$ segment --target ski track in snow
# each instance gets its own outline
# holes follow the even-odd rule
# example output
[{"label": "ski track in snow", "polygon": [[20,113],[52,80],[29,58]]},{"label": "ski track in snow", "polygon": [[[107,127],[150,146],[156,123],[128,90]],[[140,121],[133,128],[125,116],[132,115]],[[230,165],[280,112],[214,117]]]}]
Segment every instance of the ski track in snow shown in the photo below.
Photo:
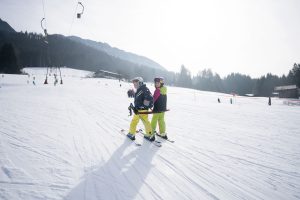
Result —
[{"label": "ski track in snow", "polygon": [[[197,91],[190,89],[168,87],[168,106],[171,110],[166,113],[167,130],[170,138],[177,142],[172,143],[159,139],[162,143],[161,149],[145,140],[137,133],[137,141],[143,144],[140,148],[134,145],[119,131],[122,129],[129,130],[130,119],[127,108],[132,99],[127,98],[127,90],[132,87],[129,83],[122,82],[122,88],[117,80],[101,79],[83,79],[79,77],[89,73],[70,69],[63,69],[64,85],[53,86],[50,75],[48,85],[42,85],[45,71],[41,69],[26,69],[36,77],[36,86],[26,83],[28,76],[14,75],[6,75],[1,79],[0,98],[0,199],[61,199],[74,200],[115,199],[227,199],[300,199],[300,129],[299,125],[300,107],[284,105],[280,99],[273,99],[272,106],[267,106],[267,98],[253,98],[235,97],[233,106],[229,104],[230,96],[225,94]],[[222,104],[216,103],[220,96]],[[148,84],[149,88],[153,91],[153,85]],[[138,128],[143,128],[141,121]]]}]

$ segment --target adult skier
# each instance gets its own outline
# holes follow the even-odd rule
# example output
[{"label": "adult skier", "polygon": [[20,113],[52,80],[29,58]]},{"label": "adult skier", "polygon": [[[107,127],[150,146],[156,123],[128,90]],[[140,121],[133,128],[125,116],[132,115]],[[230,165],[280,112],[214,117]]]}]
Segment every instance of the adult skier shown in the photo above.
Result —
[{"label": "adult skier", "polygon": [[157,135],[165,139],[168,139],[166,132],[166,128],[164,116],[165,116],[165,112],[167,109],[167,89],[164,85],[164,80],[162,77],[158,77],[154,79],[155,87],[156,88],[154,94],[154,102],[153,115],[151,123],[153,133],[155,133],[157,124],[158,122],[159,128],[159,133],[157,133]]},{"label": "adult skier", "polygon": [[131,140],[135,140],[135,138],[136,128],[139,121],[141,119],[145,127],[146,134],[145,132],[144,137],[144,138],[150,140],[148,141],[153,141],[155,140],[155,136],[153,132],[152,131],[151,125],[148,119],[148,114],[139,114],[139,112],[148,112],[148,108],[149,109],[153,107],[153,97],[150,91],[143,82],[143,78],[141,77],[137,77],[133,79],[132,80],[132,81],[136,90],[135,94],[134,95],[134,106],[133,110],[135,114],[131,122],[129,132],[127,135]]}]

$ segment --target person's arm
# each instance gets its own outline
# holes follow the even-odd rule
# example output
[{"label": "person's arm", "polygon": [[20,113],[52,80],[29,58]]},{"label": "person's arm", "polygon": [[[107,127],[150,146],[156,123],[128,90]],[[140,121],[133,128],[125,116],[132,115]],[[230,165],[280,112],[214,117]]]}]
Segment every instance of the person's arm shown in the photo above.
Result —
[{"label": "person's arm", "polygon": [[160,94],[163,95],[167,95],[167,88],[164,86],[160,88]]},{"label": "person's arm", "polygon": [[160,89],[157,88],[154,93],[153,99],[153,103],[156,102],[157,98],[158,99],[160,95]]},{"label": "person's arm", "polygon": [[147,88],[146,87],[143,93],[144,95],[144,99],[143,104],[145,108],[149,108],[150,104],[153,103],[153,97],[149,89]]}]

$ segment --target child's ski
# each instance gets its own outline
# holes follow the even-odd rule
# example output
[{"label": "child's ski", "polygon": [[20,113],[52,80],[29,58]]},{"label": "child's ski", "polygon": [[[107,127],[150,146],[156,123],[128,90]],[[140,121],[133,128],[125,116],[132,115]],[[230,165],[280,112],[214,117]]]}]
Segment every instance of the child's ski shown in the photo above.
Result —
[{"label": "child's ski", "polygon": [[135,140],[131,140],[127,135],[127,134],[124,129],[121,129],[120,133],[121,132],[125,137],[126,135],[126,139],[127,137],[131,142],[135,143],[136,146],[141,146],[143,145]]}]

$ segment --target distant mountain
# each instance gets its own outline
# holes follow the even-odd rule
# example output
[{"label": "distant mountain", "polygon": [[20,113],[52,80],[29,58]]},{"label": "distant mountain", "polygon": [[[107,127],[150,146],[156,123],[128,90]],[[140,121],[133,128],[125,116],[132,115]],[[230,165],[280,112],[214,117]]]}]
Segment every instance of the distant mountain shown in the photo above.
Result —
[{"label": "distant mountain", "polygon": [[12,32],[16,32],[8,23],[2,20],[1,19],[0,17],[0,31]]},{"label": "distant mountain", "polygon": [[1,20],[1,27],[4,28],[0,30],[0,47],[8,43],[12,45],[16,53],[18,65],[22,67],[41,67],[64,66],[83,70],[96,71],[100,69],[117,73],[122,74],[124,78],[129,79],[136,76],[141,76],[147,81],[152,81],[153,77],[160,76],[165,77],[165,80],[174,80],[174,73],[166,70],[161,66],[155,62],[145,57],[136,55],[132,53],[128,53],[119,49],[110,47],[108,44],[100,43],[90,40],[85,40],[78,37],[67,37],[57,34],[49,35],[46,43],[43,35],[41,34],[24,32],[16,32],[5,22]]},{"label": "distant mountain", "polygon": [[150,59],[143,56],[138,55],[133,53],[127,52],[123,50],[113,47],[106,43],[98,42],[91,40],[87,39],[83,39],[79,37],[75,36],[70,36],[69,38],[73,40],[84,44],[106,53],[117,58],[137,64],[142,66],[146,66],[152,68],[163,70],[165,70],[166,69],[156,62]]}]

